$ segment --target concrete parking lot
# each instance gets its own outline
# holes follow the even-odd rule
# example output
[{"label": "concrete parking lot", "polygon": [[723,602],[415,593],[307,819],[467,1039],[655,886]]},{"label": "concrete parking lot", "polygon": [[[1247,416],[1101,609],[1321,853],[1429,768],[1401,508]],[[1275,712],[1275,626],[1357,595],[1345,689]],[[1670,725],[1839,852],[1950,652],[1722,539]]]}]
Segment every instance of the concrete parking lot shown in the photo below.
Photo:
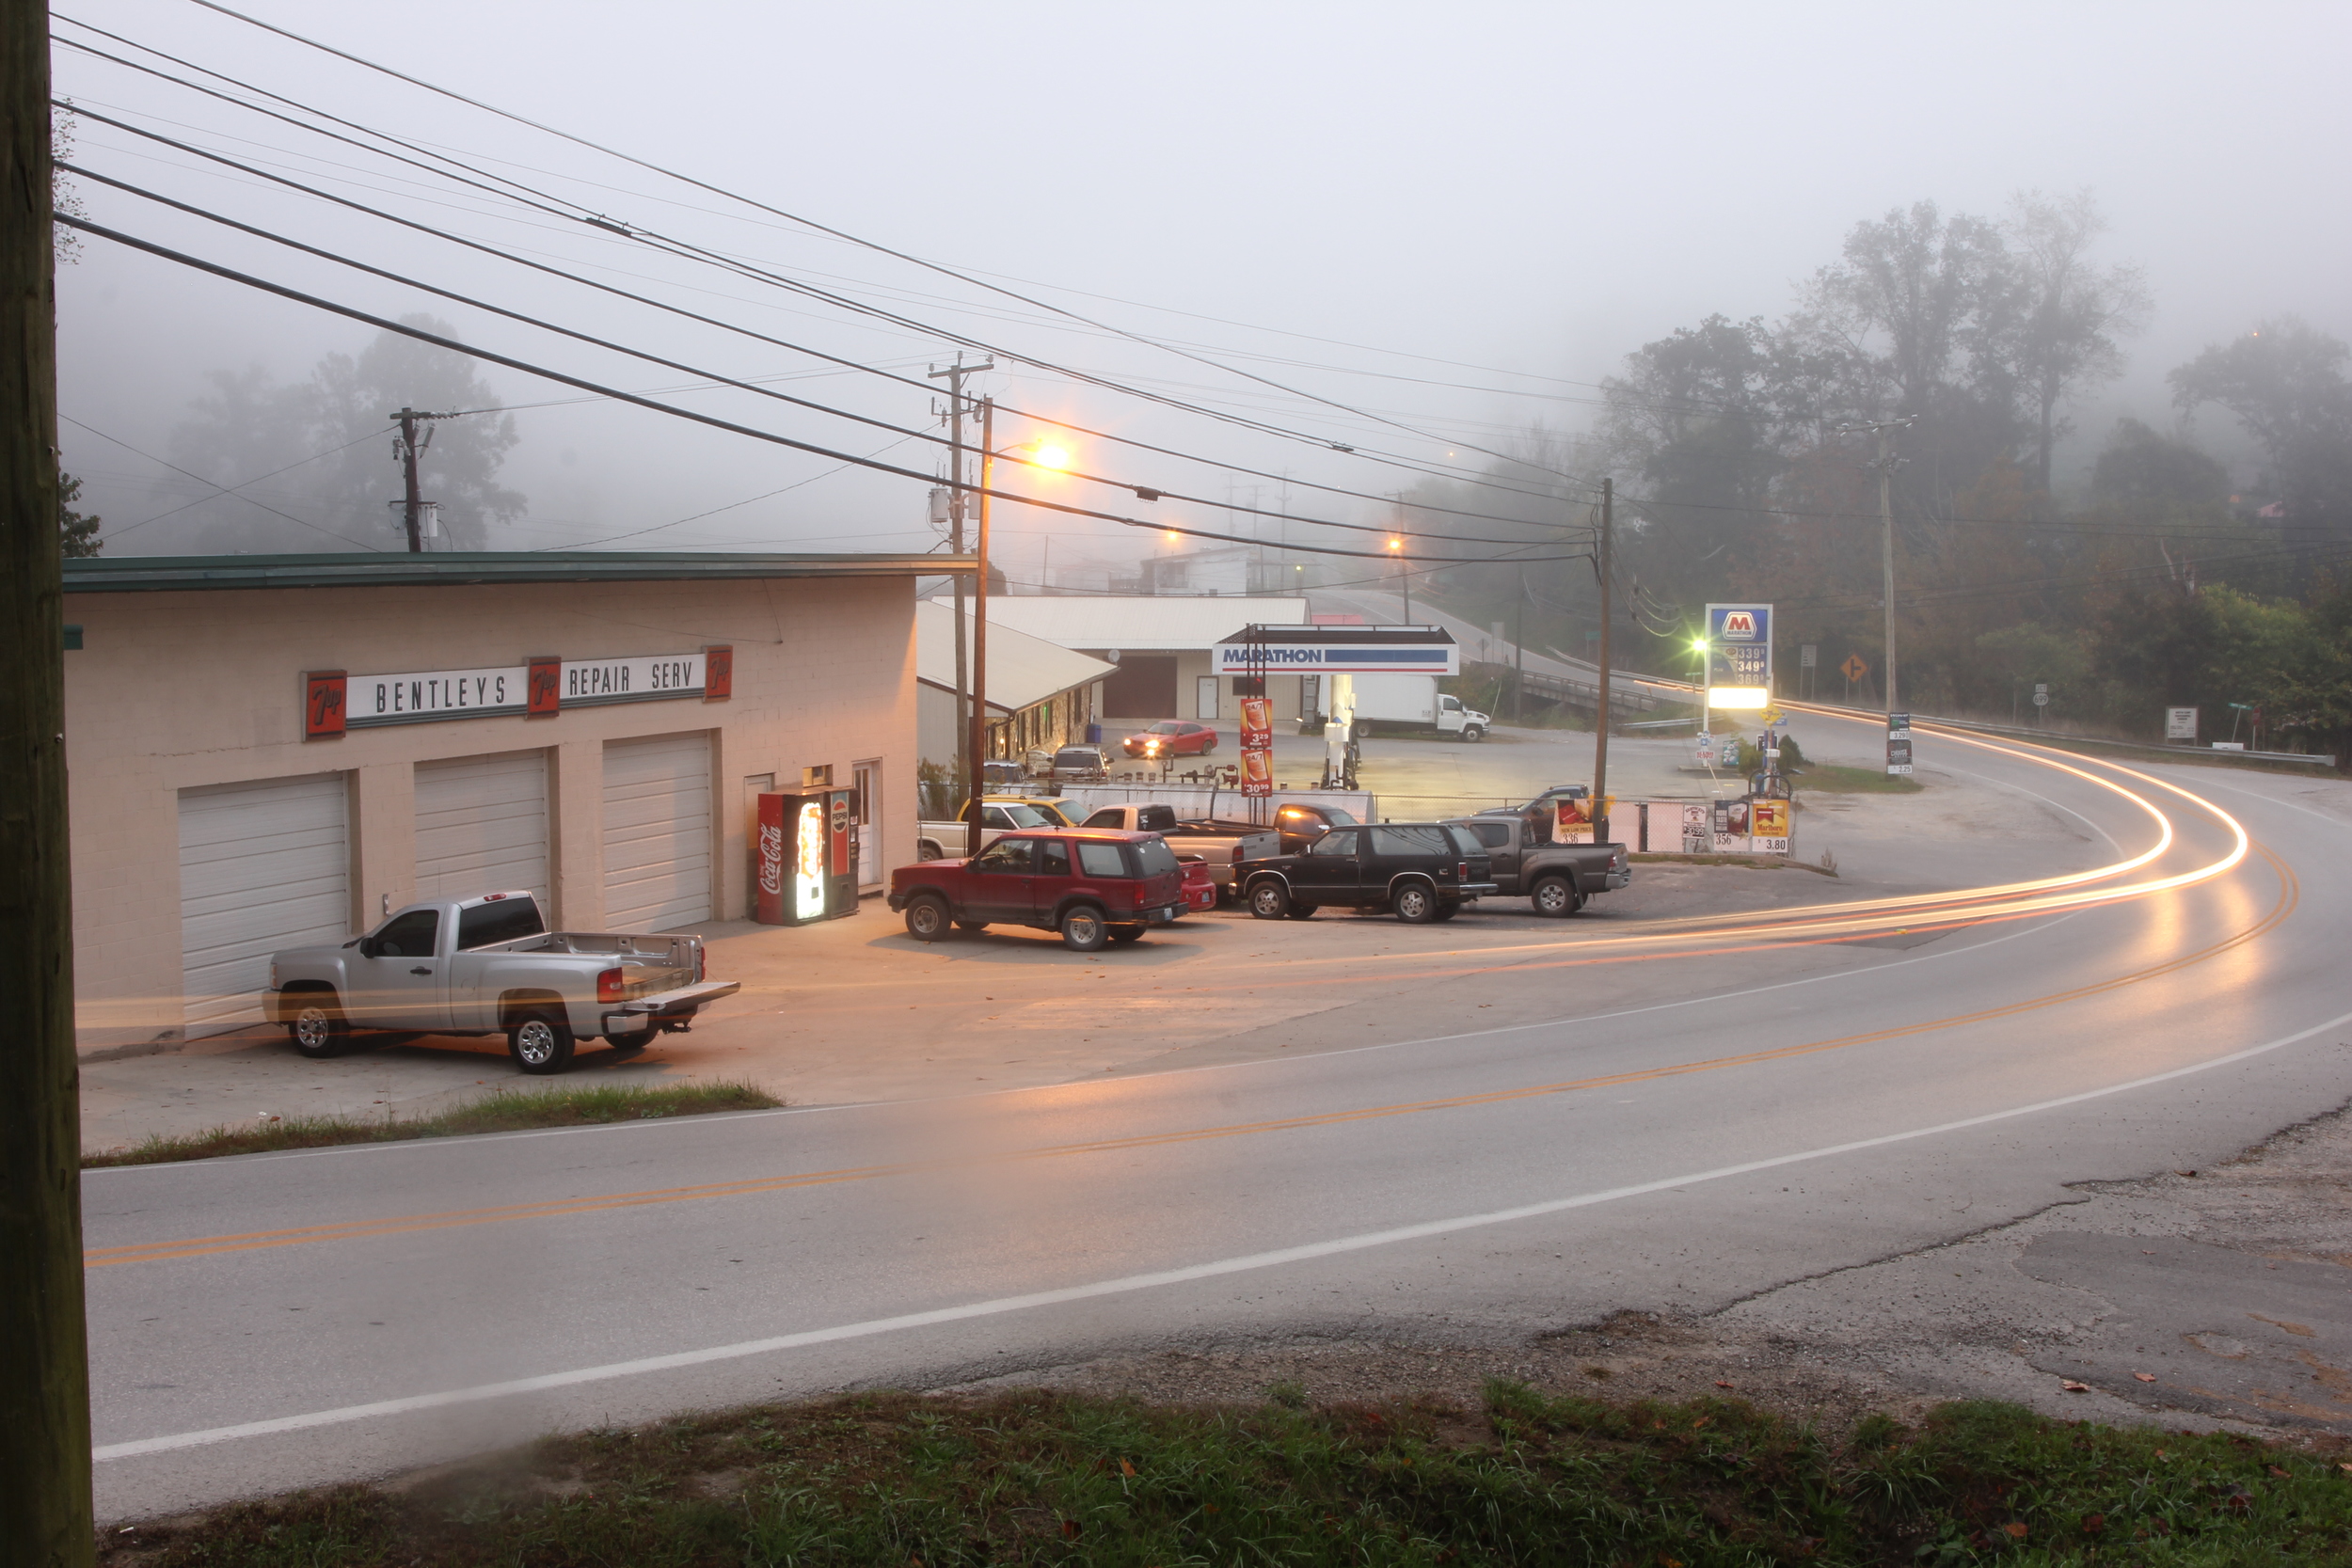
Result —
[{"label": "concrete parking lot", "polygon": [[[319,1062],[296,1056],[277,1029],[86,1056],[82,1090],[86,1147],[98,1148],[274,1115],[425,1115],[485,1093],[584,1081],[746,1080],[798,1104],[987,1092],[1293,1052],[1328,1051],[1592,1011],[1613,999],[1678,993],[1697,977],[1579,966],[1579,948],[1612,935],[1691,915],[1838,901],[2070,869],[2106,859],[2106,847],[2077,823],[2030,800],[1941,769],[1916,797],[1818,797],[1798,814],[1804,858],[1830,852],[1839,873],[1644,863],[1631,889],[1600,898],[1568,922],[1537,920],[1522,900],[1489,900],[1449,926],[1408,927],[1390,919],[1328,911],[1309,922],[1261,923],[1232,910],[1188,919],[1129,948],[1075,955],[1047,933],[1003,927],[930,946],[914,942],[878,898],[854,918],[800,928],[709,924],[710,974],[744,982],[694,1027],[629,1060],[590,1046],[565,1079],[517,1076],[500,1038],[413,1037]],[[1570,777],[1592,736],[1534,731],[1522,744],[1382,743],[1375,764],[1402,788],[1457,768],[1515,794]],[[1747,974],[1780,976],[1852,960],[1829,947],[1794,958],[1725,958],[1706,978],[1710,990]],[[1680,752],[1669,742],[1617,742],[1657,770]]]}]

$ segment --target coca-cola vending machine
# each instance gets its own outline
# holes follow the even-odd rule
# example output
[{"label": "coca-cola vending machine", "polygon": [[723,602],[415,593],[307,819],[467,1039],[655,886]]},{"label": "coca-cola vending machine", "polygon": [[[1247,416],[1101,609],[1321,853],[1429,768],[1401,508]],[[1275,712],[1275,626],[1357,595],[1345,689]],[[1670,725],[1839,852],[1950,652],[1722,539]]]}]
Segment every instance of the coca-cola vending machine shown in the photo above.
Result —
[{"label": "coca-cola vending machine", "polygon": [[857,889],[855,790],[821,789],[800,794],[764,793],[758,797],[758,840],[755,847],[756,921],[767,924],[798,925],[858,913]]}]

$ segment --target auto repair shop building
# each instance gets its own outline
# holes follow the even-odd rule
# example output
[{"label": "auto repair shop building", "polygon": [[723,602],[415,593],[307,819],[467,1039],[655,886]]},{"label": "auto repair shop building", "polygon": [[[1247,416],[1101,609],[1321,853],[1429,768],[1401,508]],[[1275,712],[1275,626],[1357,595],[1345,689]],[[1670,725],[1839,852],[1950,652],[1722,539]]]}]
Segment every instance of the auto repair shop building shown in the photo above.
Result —
[{"label": "auto repair shop building", "polygon": [[914,576],[941,569],[938,556],[549,552],[90,559],[66,562],[66,696],[80,1043],[88,1048],[217,1033],[255,1022],[272,950],[343,939],[407,901],[531,889],[559,929],[669,930],[748,915],[752,897],[749,827],[757,792],[801,787],[807,769],[861,792],[861,883],[914,855],[915,732]]}]

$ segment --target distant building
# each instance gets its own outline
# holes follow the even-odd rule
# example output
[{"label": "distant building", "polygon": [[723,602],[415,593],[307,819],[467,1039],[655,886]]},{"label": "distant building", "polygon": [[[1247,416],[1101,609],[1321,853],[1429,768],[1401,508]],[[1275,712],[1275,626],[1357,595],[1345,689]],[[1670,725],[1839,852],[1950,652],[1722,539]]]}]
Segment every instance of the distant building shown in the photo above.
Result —
[{"label": "distant building", "polygon": [[[1304,597],[1207,595],[1135,596],[1056,594],[989,599],[993,672],[996,628],[1005,627],[1114,665],[1115,672],[1104,676],[1093,710],[1108,726],[1120,727],[1173,718],[1231,721],[1237,719],[1232,678],[1216,674],[1212,651],[1245,623],[1302,626],[1310,620]],[[1295,719],[1301,711],[1302,682],[1313,682],[1312,675],[1277,674],[1267,680],[1277,720]],[[952,599],[943,595],[929,602],[952,608]]]},{"label": "distant building", "polygon": [[[1010,626],[991,613],[983,695],[990,726],[988,755],[1019,758],[1033,747],[1052,748],[1083,740],[1087,724],[1100,718],[1099,700],[1104,682],[1118,673],[1116,664],[1070,650]],[[916,606],[918,754],[925,763],[951,763],[958,754],[955,714],[955,619],[952,597],[923,602]]]}]

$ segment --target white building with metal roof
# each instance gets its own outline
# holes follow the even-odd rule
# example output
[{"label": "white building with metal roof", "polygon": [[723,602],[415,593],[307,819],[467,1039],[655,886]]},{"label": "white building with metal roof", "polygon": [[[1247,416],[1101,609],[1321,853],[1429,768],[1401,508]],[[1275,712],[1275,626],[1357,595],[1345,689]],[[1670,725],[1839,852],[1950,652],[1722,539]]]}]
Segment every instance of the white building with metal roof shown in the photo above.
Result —
[{"label": "white building with metal roof", "polygon": [[[999,626],[1115,664],[1116,673],[1104,678],[1097,715],[1112,729],[1171,718],[1231,721],[1238,719],[1233,677],[1216,673],[1214,651],[1242,625],[1304,626],[1310,623],[1308,601],[1300,596],[1189,595],[991,595],[989,607],[993,668],[993,639]],[[1301,677],[1279,674],[1267,682],[1278,720],[1297,718],[1302,699]],[[942,594],[930,603],[952,608],[953,598]]]}]

